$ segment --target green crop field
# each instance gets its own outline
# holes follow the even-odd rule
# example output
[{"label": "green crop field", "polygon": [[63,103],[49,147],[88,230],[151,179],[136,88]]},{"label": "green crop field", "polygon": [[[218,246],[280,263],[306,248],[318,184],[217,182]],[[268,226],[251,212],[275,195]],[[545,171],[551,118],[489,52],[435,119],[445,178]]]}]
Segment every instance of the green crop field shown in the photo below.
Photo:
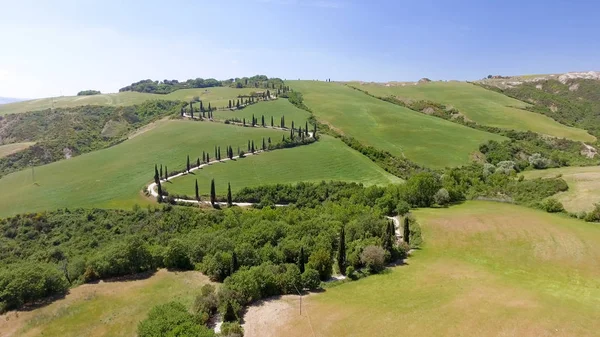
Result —
[{"label": "green crop field", "polygon": [[92,336],[136,336],[138,322],[144,319],[153,306],[175,300],[179,301],[189,307],[192,303],[201,286],[209,282],[207,277],[196,271],[176,272],[168,272],[164,270],[160,270],[147,279],[102,282],[98,284],[87,284],[73,288],[66,297],[51,304],[31,311],[12,312],[0,317],[0,336],[61,336],[65,337]]},{"label": "green crop field", "polygon": [[45,98],[0,105],[0,115],[14,113],[18,113],[48,109],[54,105],[55,108],[63,108],[87,105],[99,105],[122,106],[138,104],[148,100],[156,99],[171,100],[182,100],[188,102],[197,96],[208,106],[209,101],[213,107],[223,107],[227,105],[229,99],[233,99],[240,95],[248,94],[253,91],[257,91],[259,89],[249,88],[211,87],[212,88],[181,89],[165,95],[159,94],[132,92],[125,92],[85,96],[66,96],[50,98]]},{"label": "green crop field", "polygon": [[596,203],[600,203],[600,166],[591,166],[589,167],[567,167],[543,170],[528,171],[524,173],[525,177],[529,179],[537,178],[554,177],[558,175],[562,175],[562,177],[567,183],[569,187],[568,191],[557,193],[554,197],[562,203],[566,210],[572,212],[589,211],[593,210]]},{"label": "green crop field", "polygon": [[0,158],[2,158],[11,154],[25,149],[36,143],[33,142],[25,142],[21,143],[17,143],[2,145],[0,145]]},{"label": "green crop field", "polygon": [[[32,212],[67,207],[96,207],[117,208],[130,207],[136,203],[148,202],[141,192],[146,183],[152,182],[155,164],[165,164],[172,170],[185,168],[187,154],[194,160],[202,155],[202,151],[207,151],[214,157],[214,146],[221,146],[223,151],[227,145],[245,148],[249,138],[259,145],[264,137],[271,137],[274,142],[280,142],[283,131],[259,128],[246,128],[218,123],[183,121],[163,121],[155,124],[154,128],[140,134],[133,138],[113,147],[35,168],[35,170],[28,169],[10,174],[0,179],[0,217],[26,212]],[[35,184],[31,181],[35,175]]]},{"label": "green crop field", "polygon": [[[251,119],[253,115],[258,119],[258,123],[261,124],[261,116],[265,116],[265,124],[270,125],[271,121],[271,117],[273,117],[274,123],[275,126],[279,126],[281,117],[285,115],[285,122],[287,127],[291,127],[292,120],[295,123],[296,128],[300,125],[304,128],[309,115],[309,113],[296,107],[287,100],[282,98],[271,101],[257,103],[240,110],[235,110],[217,111],[213,113],[216,120],[221,120],[237,118],[241,120],[245,118],[248,124],[251,123]],[[311,131],[313,126],[308,126]]]},{"label": "green crop field", "polygon": [[499,93],[485,89],[475,85],[463,82],[432,82],[423,84],[393,85],[387,86],[380,84],[364,84],[352,83],[352,85],[379,97],[394,96],[401,99],[422,100],[429,100],[456,108],[469,119],[480,124],[502,128],[536,132],[542,134],[576,140],[593,142],[595,138],[582,129],[566,126],[544,115],[524,110],[527,104]]},{"label": "green crop field", "polygon": [[227,182],[231,183],[232,191],[235,192],[244,187],[253,187],[266,184],[302,182],[316,182],[333,180],[337,181],[358,182],[366,185],[400,183],[401,179],[389,174],[365,157],[347,146],[340,140],[323,135],[318,142],[304,146],[267,152],[233,161],[228,161],[221,163],[216,163],[179,178],[172,180],[172,184],[165,184],[167,190],[174,193],[194,196],[195,181],[197,178],[201,194],[208,195],[210,191],[210,182],[214,177],[218,195],[225,195],[227,190]]},{"label": "green crop field", "polygon": [[419,113],[372,97],[343,85],[332,83],[309,81],[288,81],[287,84],[304,95],[304,102],[313,112],[318,119],[329,124],[335,129],[353,137],[363,143],[389,152],[398,156],[404,156],[420,164],[437,168],[467,164],[470,160],[470,154],[478,150],[479,145],[490,139],[503,140],[500,136],[466,127],[438,118]]},{"label": "green crop field", "polygon": [[272,320],[273,328],[270,336],[364,336],[369,335],[386,336],[411,335],[434,336],[597,336],[600,329],[600,268],[600,226],[514,205],[486,202],[469,202],[447,209],[425,209],[414,212],[421,224],[425,245],[408,260],[406,265],[394,268],[388,273],[329,288],[324,293],[305,296],[302,302],[302,317],[298,313],[298,300],[267,303],[263,306],[279,305],[280,309]]}]

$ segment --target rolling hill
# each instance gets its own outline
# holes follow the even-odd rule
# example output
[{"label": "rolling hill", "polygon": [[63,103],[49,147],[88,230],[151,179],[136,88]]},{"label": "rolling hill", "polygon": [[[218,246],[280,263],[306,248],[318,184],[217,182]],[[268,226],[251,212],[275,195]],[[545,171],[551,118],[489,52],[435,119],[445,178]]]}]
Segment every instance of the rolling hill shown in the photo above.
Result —
[{"label": "rolling hill", "polygon": [[328,124],[343,134],[350,135],[366,145],[370,145],[398,156],[405,156],[409,159],[426,166],[438,168],[465,164],[470,161],[470,155],[477,150],[479,145],[488,140],[502,140],[506,138],[497,135],[473,129],[376,99],[361,92],[340,84],[311,81],[288,81],[287,84],[304,95],[304,102],[319,120]]},{"label": "rolling hill", "polygon": [[367,84],[351,83],[351,84],[376,96],[381,97],[393,96],[403,100],[427,100],[436,102],[456,108],[467,118],[479,124],[508,129],[512,129],[524,131],[528,130],[542,134],[575,140],[591,142],[596,139],[584,130],[564,125],[545,115],[525,110],[528,104],[501,94],[466,82],[452,81],[448,82],[439,82],[400,84]]},{"label": "rolling hill", "polygon": [[178,90],[165,95],[157,94],[134,92],[129,91],[125,92],[84,96],[67,96],[37,99],[0,105],[0,115],[33,111],[55,108],[61,108],[74,107],[86,105],[98,105],[121,106],[140,104],[145,101],[157,99],[166,100],[182,100],[187,102],[191,101],[194,97],[199,97],[206,105],[210,102],[213,107],[223,107],[227,105],[229,99],[235,98],[239,95],[244,95],[259,89],[241,88],[241,89],[226,87],[213,87],[209,88],[185,89]]}]

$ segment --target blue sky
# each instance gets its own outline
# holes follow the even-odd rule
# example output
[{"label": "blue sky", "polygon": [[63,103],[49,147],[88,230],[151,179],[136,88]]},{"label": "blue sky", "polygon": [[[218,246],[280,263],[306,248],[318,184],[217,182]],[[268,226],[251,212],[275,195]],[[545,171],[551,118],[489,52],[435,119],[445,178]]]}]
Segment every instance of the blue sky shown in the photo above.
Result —
[{"label": "blue sky", "polygon": [[280,0],[116,1],[56,0],[52,1],[0,0],[0,96],[32,98],[59,95],[72,95],[83,88],[111,92],[140,79],[228,78],[261,74],[286,78],[380,81],[411,81],[419,78],[473,80],[489,74],[521,74],[600,70],[600,20],[596,20],[600,5],[597,1],[514,0],[496,1],[436,1]]}]

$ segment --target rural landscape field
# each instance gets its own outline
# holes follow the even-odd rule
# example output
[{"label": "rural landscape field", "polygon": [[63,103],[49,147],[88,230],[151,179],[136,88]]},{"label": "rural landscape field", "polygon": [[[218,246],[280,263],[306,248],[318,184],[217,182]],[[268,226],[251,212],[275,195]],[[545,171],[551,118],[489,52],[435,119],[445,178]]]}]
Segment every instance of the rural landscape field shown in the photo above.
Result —
[{"label": "rural landscape field", "polygon": [[[600,26],[593,16],[600,8],[594,4],[566,3],[521,4],[403,3],[394,2],[238,0],[133,4],[129,2],[75,3],[61,0],[51,3],[13,2],[2,7],[8,14],[0,23],[6,47],[0,58],[0,336],[248,337],[283,336],[600,336],[600,96],[599,47],[591,43]],[[504,20],[503,25],[490,25],[490,13]],[[549,20],[570,25],[548,25]]]}]

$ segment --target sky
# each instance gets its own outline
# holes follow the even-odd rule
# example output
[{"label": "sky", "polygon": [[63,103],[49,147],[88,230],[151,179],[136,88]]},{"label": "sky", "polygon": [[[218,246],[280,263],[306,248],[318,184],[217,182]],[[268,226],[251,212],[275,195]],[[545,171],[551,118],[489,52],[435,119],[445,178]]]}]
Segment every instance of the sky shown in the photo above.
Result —
[{"label": "sky", "polygon": [[259,74],[287,79],[317,79],[377,81],[415,81],[424,77],[436,80],[475,80],[491,74],[511,75],[557,73],[572,71],[600,70],[600,22],[597,18],[600,1],[519,0],[489,1],[377,0],[198,0],[194,1],[82,0],[0,0],[0,96],[26,98],[71,95],[86,89],[114,92],[130,83],[143,79],[233,78]]}]

